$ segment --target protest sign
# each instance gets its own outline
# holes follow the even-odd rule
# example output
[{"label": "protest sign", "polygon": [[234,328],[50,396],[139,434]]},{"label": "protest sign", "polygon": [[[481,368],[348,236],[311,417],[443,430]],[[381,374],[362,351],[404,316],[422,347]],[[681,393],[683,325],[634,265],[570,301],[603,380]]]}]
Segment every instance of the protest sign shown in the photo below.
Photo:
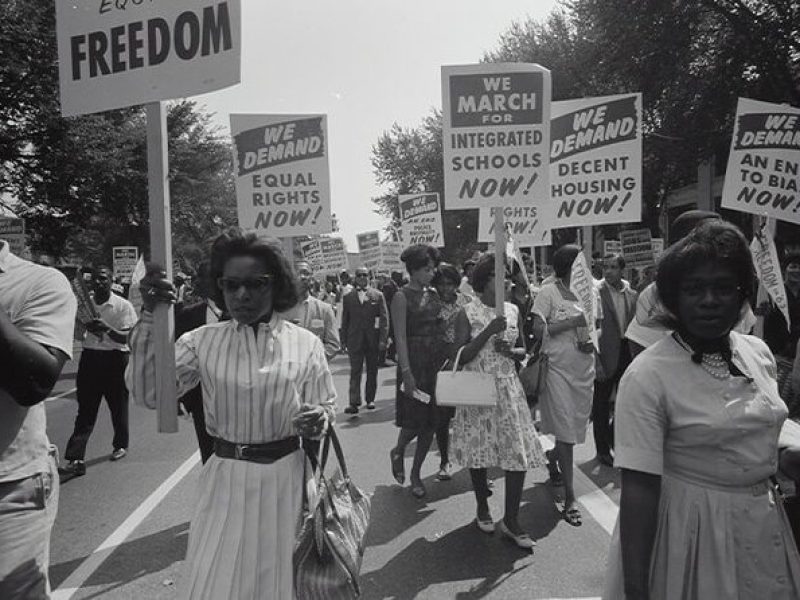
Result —
[{"label": "protest sign", "polygon": [[[584,252],[579,252],[571,267],[570,284],[570,289],[578,299],[586,319],[588,332],[588,338],[579,341],[586,341],[591,340],[595,347],[599,350],[597,330],[596,328],[597,310],[597,296],[591,271]],[[581,332],[579,327],[578,336],[581,337]]]},{"label": "protest sign", "polygon": [[636,230],[627,230],[621,231],[619,235],[621,244],[623,257],[627,267],[643,267],[654,264],[654,259],[652,239],[651,233],[649,229],[638,229]]},{"label": "protest sign", "polygon": [[654,260],[657,261],[664,252],[664,238],[652,238],[651,242],[652,246]]},{"label": "protest sign", "polygon": [[614,255],[622,253],[622,246],[619,240],[604,240],[604,256],[609,255]]},{"label": "protest sign", "polygon": [[642,187],[642,138],[641,125],[642,103],[641,94],[630,94],[563,101],[552,103],[550,159],[550,191],[552,219],[552,228],[634,222],[641,221]]},{"label": "protest sign", "polygon": [[25,220],[20,218],[0,217],[0,239],[4,240],[8,243],[10,252],[17,256],[24,257],[26,253],[26,246],[27,238],[25,230]]},{"label": "protest sign", "polygon": [[378,230],[357,235],[357,241],[360,258],[360,264],[368,269],[373,270],[380,266],[382,258],[381,253],[381,244]]},{"label": "protest sign", "polygon": [[314,238],[300,243],[300,247],[304,258],[309,264],[314,272],[319,272],[322,264],[322,251],[318,239]]},{"label": "protest sign", "polygon": [[320,271],[325,274],[338,274],[342,271],[348,269],[348,259],[346,250],[343,239],[339,237],[320,237],[319,241],[322,257],[322,263]]},{"label": "protest sign", "polygon": [[791,330],[791,323],[786,290],[774,240],[762,227],[754,236],[750,246],[751,254],[758,278],[761,286],[765,289],[775,305],[783,314],[788,328]]},{"label": "protest sign", "polygon": [[[536,246],[549,246],[552,242],[550,229],[545,228],[543,220],[538,217],[538,206],[528,206],[524,207],[507,207],[502,210],[507,233],[511,234],[517,245],[521,247]],[[479,214],[478,241],[490,243],[494,242],[494,218],[495,208],[480,208]]]},{"label": "protest sign", "polygon": [[167,3],[148,0],[56,0],[55,5],[62,115],[72,116],[205,93],[235,84],[240,81],[241,28],[240,0],[171,0]]},{"label": "protest sign", "polygon": [[391,274],[392,271],[404,271],[404,265],[400,259],[404,247],[403,243],[396,241],[385,241],[381,243],[381,263],[377,271],[385,274]]},{"label": "protest sign", "polygon": [[331,232],[331,219],[326,115],[283,115],[231,114],[231,128],[234,144],[234,171],[236,179],[238,218],[240,227],[260,235],[284,238],[299,235]]},{"label": "protest sign", "polygon": [[442,66],[443,110],[443,150],[446,206],[448,210],[497,206],[523,206],[545,201],[549,193],[549,137],[551,82],[549,71],[539,65],[520,63],[488,63],[478,65]]},{"label": "protest sign", "polygon": [[445,246],[444,241],[442,222],[441,205],[437,193],[422,193],[424,194],[399,195],[399,209],[401,221],[402,237],[406,245],[421,244],[428,244],[441,247]]},{"label": "protest sign", "polygon": [[112,247],[113,269],[113,274],[115,278],[120,277],[123,283],[130,283],[134,271],[138,261],[138,248],[126,246],[124,247]]},{"label": "protest sign", "polygon": [[770,216],[777,219],[800,224],[800,108],[739,98],[733,135],[721,202],[721,207],[752,214]]}]

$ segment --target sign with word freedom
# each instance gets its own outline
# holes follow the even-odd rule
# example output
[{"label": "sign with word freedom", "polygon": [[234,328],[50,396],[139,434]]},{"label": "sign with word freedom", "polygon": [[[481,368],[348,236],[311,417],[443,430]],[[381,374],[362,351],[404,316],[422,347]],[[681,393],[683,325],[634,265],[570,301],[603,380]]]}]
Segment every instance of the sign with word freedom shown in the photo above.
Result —
[{"label": "sign with word freedom", "polygon": [[138,261],[138,248],[126,246],[124,247],[112,247],[113,269],[113,273],[114,277],[120,277],[123,283],[130,283]]},{"label": "sign with word freedom", "polygon": [[769,216],[782,220],[800,224],[800,108],[739,98],[733,135],[721,202],[721,207],[748,213]]},{"label": "sign with word freedom", "polygon": [[445,246],[442,223],[441,204],[437,193],[424,193],[422,194],[399,195],[399,208],[401,220],[402,237],[406,245],[421,244],[428,244],[441,247]]},{"label": "sign with word freedom", "polygon": [[642,135],[641,126],[642,104],[641,94],[630,94],[553,102],[552,107],[550,161],[552,228],[633,222],[641,221],[642,187]]},{"label": "sign with word freedom", "polygon": [[551,77],[548,70],[536,64],[516,63],[493,63],[484,65],[442,66],[443,110],[443,145],[446,206],[448,210],[497,206],[526,206],[545,201],[549,193],[549,170]]},{"label": "sign with word freedom", "polygon": [[[549,246],[552,242],[550,229],[546,228],[544,220],[539,217],[539,210],[537,206],[525,206],[523,207],[507,207],[503,209],[504,220],[507,231],[513,238],[516,245],[520,247],[526,247]],[[494,243],[495,239],[494,232],[494,220],[495,208],[480,208],[479,215],[478,242]]]},{"label": "sign with word freedom", "polygon": [[10,252],[21,257],[25,257],[27,238],[25,228],[25,220],[20,218],[0,217],[0,239],[4,240],[8,243]]},{"label": "sign with word freedom", "polygon": [[654,252],[651,233],[649,229],[639,229],[635,230],[624,230],[619,233],[623,257],[627,267],[644,267],[654,264]]},{"label": "sign with word freedom", "polygon": [[331,232],[331,216],[326,115],[278,115],[232,114],[231,119],[239,226],[263,236],[287,237]]},{"label": "sign with word freedom", "polygon": [[151,0],[55,0],[62,115],[72,116],[205,93],[227,87],[240,82],[241,28],[240,0],[174,0],[155,2]]},{"label": "sign with word freedom", "polygon": [[364,233],[357,234],[357,239],[358,249],[361,260],[361,265],[368,269],[375,269],[379,267],[381,263],[381,245],[379,231],[373,231]]}]

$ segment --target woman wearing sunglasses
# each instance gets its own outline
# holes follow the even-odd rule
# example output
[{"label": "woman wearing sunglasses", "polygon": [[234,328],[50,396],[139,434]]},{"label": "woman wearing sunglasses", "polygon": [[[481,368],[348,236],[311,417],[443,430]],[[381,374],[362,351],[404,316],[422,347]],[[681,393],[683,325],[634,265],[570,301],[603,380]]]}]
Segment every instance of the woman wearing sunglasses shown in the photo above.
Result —
[{"label": "woman wearing sunglasses", "polygon": [[[294,598],[292,553],[301,515],[304,459],[300,437],[317,438],[335,415],[335,390],[321,341],[313,333],[276,316],[296,304],[299,296],[291,267],[279,250],[253,235],[233,229],[214,240],[211,256],[212,276],[217,283],[214,300],[232,319],[192,330],[175,342],[178,394],[201,383],[208,432],[215,438],[214,454],[205,465],[190,531],[186,565],[187,579],[181,597],[195,599],[233,599]],[[132,359],[126,376],[129,389],[136,403],[155,408],[154,385],[155,360],[152,341],[152,310],[158,302],[174,302],[175,290],[159,268],[150,269],[142,283],[143,317],[131,337]]]},{"label": "woman wearing sunglasses", "polygon": [[637,356],[621,380],[616,407],[616,466],[622,468],[622,491],[618,527],[613,538],[609,561],[609,577],[604,598],[636,600],[762,599],[785,600],[800,598],[800,557],[770,481],[779,466],[790,476],[797,477],[797,449],[784,449],[787,409],[778,393],[775,360],[762,340],[733,331],[754,289],[755,275],[746,240],[735,226],[717,220],[704,222],[664,254],[658,266],[656,283],[660,300],[669,313],[667,326],[674,331]]}]

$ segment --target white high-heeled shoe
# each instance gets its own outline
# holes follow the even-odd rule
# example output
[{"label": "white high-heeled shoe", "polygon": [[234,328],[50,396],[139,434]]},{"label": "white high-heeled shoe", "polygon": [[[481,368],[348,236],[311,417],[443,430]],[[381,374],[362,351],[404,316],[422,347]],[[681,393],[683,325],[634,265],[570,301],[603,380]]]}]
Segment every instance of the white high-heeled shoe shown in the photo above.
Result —
[{"label": "white high-heeled shoe", "polygon": [[533,549],[536,545],[536,542],[527,533],[515,534],[509,530],[503,521],[499,521],[499,529],[501,533],[511,541],[512,541],[521,549],[533,551]]}]

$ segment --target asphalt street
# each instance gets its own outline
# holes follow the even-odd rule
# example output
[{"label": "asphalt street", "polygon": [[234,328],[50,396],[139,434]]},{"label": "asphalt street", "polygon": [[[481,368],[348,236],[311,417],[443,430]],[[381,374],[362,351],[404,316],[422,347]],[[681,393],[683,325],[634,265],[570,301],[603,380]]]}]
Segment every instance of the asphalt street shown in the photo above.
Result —
[{"label": "asphalt street", "polygon": [[[576,449],[576,488],[582,504],[583,527],[572,527],[559,517],[544,469],[530,472],[526,482],[519,522],[539,542],[533,554],[522,552],[498,534],[483,535],[473,523],[475,508],[467,471],[457,471],[450,482],[435,481],[439,458],[434,446],[422,472],[429,496],[419,501],[391,478],[388,453],[398,434],[394,422],[395,368],[380,369],[377,409],[351,418],[339,412],[338,424],[353,481],[373,495],[372,516],[362,571],[363,599],[537,599],[598,598],[602,591],[606,557],[619,499],[619,474],[593,460],[594,448],[591,440]],[[112,432],[108,410],[104,404],[87,452],[87,475],[62,481],[60,504],[51,547],[51,575],[55,599],[101,598],[162,599],[177,598],[200,467],[192,423],[182,419],[177,434],[157,434],[155,412],[131,406],[131,446],[128,456],[117,462],[110,462]],[[77,362],[69,362],[47,405],[49,436],[63,453],[77,410],[74,391]],[[331,363],[341,408],[345,407],[349,368],[346,357],[338,356]],[[495,520],[502,517],[504,484],[499,470],[490,503]],[[409,447],[405,470],[409,470],[413,446]]]}]

